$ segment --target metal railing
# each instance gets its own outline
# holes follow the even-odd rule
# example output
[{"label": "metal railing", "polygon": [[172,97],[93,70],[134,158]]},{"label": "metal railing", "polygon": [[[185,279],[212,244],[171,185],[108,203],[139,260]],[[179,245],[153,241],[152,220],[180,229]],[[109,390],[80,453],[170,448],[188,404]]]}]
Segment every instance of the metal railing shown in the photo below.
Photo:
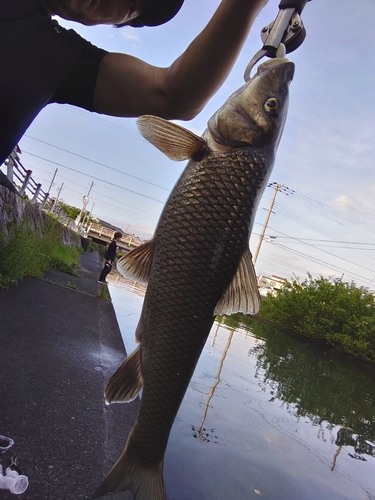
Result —
[{"label": "metal railing", "polygon": [[[102,226],[103,225],[90,223],[86,230],[87,235],[92,236],[98,238],[105,237],[111,241],[114,237],[116,231]],[[129,247],[134,247],[138,246],[142,243],[139,238],[131,234],[125,233],[119,241],[119,247],[125,245]]]},{"label": "metal railing", "polygon": [[[37,183],[32,177],[32,171],[25,168],[20,161],[21,150],[17,145],[4,163],[7,171],[6,176],[16,189],[19,194],[26,200],[39,206],[39,209],[45,211],[65,225],[82,236],[87,237],[91,232],[91,236],[103,236],[107,238],[111,241],[116,231],[102,226],[99,224],[89,224],[84,220],[77,223],[70,218],[58,203],[58,195],[56,199],[50,197],[50,193],[43,190],[41,183]],[[124,234],[119,243],[123,247],[127,246],[129,248],[139,246],[141,242],[138,237],[128,234]]]},{"label": "metal railing", "polygon": [[7,177],[17,190],[19,194],[32,203],[36,203],[43,209],[50,197],[49,193],[42,190],[42,184],[35,181],[32,177],[32,171],[25,168],[21,163],[19,155],[21,151],[17,145],[4,163],[7,169]]},{"label": "metal railing", "polygon": [[19,156],[21,152],[20,148],[17,145],[4,163],[7,171],[6,175],[8,179],[16,189],[17,191],[25,200],[37,205],[40,210],[44,210],[64,225],[77,232],[74,221],[73,222],[58,204],[55,199],[50,197],[50,194],[42,189],[42,184],[35,181],[32,177],[32,171],[25,168],[21,162]]}]

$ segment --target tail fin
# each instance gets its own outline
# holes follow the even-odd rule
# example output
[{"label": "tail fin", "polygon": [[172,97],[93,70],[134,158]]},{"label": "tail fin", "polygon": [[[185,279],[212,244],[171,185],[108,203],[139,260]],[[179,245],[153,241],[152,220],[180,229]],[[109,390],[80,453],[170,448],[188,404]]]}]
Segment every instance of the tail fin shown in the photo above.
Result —
[{"label": "tail fin", "polygon": [[105,395],[106,403],[109,404],[115,402],[129,402],[136,398],[143,385],[143,379],[141,371],[141,349],[139,345],[130,356],[129,355],[110,379],[105,390]]},{"label": "tail fin", "polygon": [[126,491],[128,490],[132,492],[135,500],[165,500],[164,488],[162,471],[163,463],[161,462],[152,468],[147,468],[135,465],[126,456],[125,451],[93,495],[93,499],[98,498],[110,492],[121,491]]}]

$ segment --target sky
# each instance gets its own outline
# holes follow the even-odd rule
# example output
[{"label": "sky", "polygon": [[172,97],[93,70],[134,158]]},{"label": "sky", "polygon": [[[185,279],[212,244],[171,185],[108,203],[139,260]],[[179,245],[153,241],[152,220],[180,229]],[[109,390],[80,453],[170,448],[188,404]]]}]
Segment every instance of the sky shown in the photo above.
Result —
[{"label": "sky", "polygon": [[[303,44],[287,57],[296,64],[295,76],[291,85],[289,114],[270,181],[286,186],[277,196],[256,264],[257,274],[304,279],[308,274],[340,277],[375,290],[375,142],[374,138],[375,124],[375,0],[310,0],[302,14],[307,35]],[[61,200],[79,208],[93,181],[88,208],[94,216],[104,219],[144,239],[151,238],[166,199],[185,166],[184,162],[173,162],[142,138],[133,119],[107,117],[70,106],[53,104],[41,111],[20,142],[22,164],[33,171],[32,177],[47,190],[58,168],[50,194],[55,197],[62,184]],[[129,28],[115,29],[110,26],[87,27],[61,20],[62,25],[74,29],[91,42],[109,51],[128,53],[155,65],[167,66],[173,62],[207,23],[220,0],[186,0],[179,14],[167,24],[156,28]],[[236,64],[226,82],[194,120],[178,123],[199,135],[205,130],[208,119],[244,81],[243,74],[248,62],[261,46],[260,29],[274,20],[278,12],[279,0],[271,0],[258,17]],[[268,186],[260,203],[250,243],[251,251],[255,252],[274,190]]]}]

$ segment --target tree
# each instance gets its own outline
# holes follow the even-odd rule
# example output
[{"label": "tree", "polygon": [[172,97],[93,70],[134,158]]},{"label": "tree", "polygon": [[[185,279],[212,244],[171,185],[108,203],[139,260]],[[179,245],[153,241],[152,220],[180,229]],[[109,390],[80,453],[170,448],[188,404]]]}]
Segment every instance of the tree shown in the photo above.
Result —
[{"label": "tree", "polygon": [[75,220],[79,214],[81,210],[82,209],[72,206],[71,206],[61,201],[58,202],[58,203],[62,210],[67,214],[70,219]]},{"label": "tree", "polygon": [[[67,214],[69,218],[75,221],[77,217],[80,213],[82,209],[72,206],[60,201],[58,203],[62,210]],[[88,221],[89,223],[93,222],[91,215],[89,211],[86,211],[85,214],[82,218],[88,215]],[[83,221],[82,219],[81,222]]]},{"label": "tree", "polygon": [[353,283],[343,282],[342,278],[325,278],[321,276],[315,280],[310,275],[301,283],[297,280],[287,283],[286,287],[275,297],[269,296],[264,300],[259,315],[276,323],[285,328],[303,335],[318,339],[363,359],[375,361],[375,306],[374,295],[367,289],[363,287],[358,287]]}]

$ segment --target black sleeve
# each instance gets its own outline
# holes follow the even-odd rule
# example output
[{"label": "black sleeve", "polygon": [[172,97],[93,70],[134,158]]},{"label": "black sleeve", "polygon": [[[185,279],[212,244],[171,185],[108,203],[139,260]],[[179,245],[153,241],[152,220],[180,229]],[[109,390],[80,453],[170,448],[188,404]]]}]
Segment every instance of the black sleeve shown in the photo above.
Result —
[{"label": "black sleeve", "polygon": [[[82,40],[83,49],[80,57],[68,73],[63,81],[50,100],[50,103],[54,102],[64,104],[72,104],[91,111],[95,111],[94,104],[94,97],[96,82],[101,61],[108,52],[93,45],[89,42]],[[67,32],[72,36],[78,36],[72,29]]]},{"label": "black sleeve", "polygon": [[61,27],[56,20],[51,18],[40,0],[0,0],[0,164],[6,159],[37,115],[50,102],[55,102],[73,104],[93,111],[95,89],[100,63],[108,52],[93,45],[73,30]]}]

